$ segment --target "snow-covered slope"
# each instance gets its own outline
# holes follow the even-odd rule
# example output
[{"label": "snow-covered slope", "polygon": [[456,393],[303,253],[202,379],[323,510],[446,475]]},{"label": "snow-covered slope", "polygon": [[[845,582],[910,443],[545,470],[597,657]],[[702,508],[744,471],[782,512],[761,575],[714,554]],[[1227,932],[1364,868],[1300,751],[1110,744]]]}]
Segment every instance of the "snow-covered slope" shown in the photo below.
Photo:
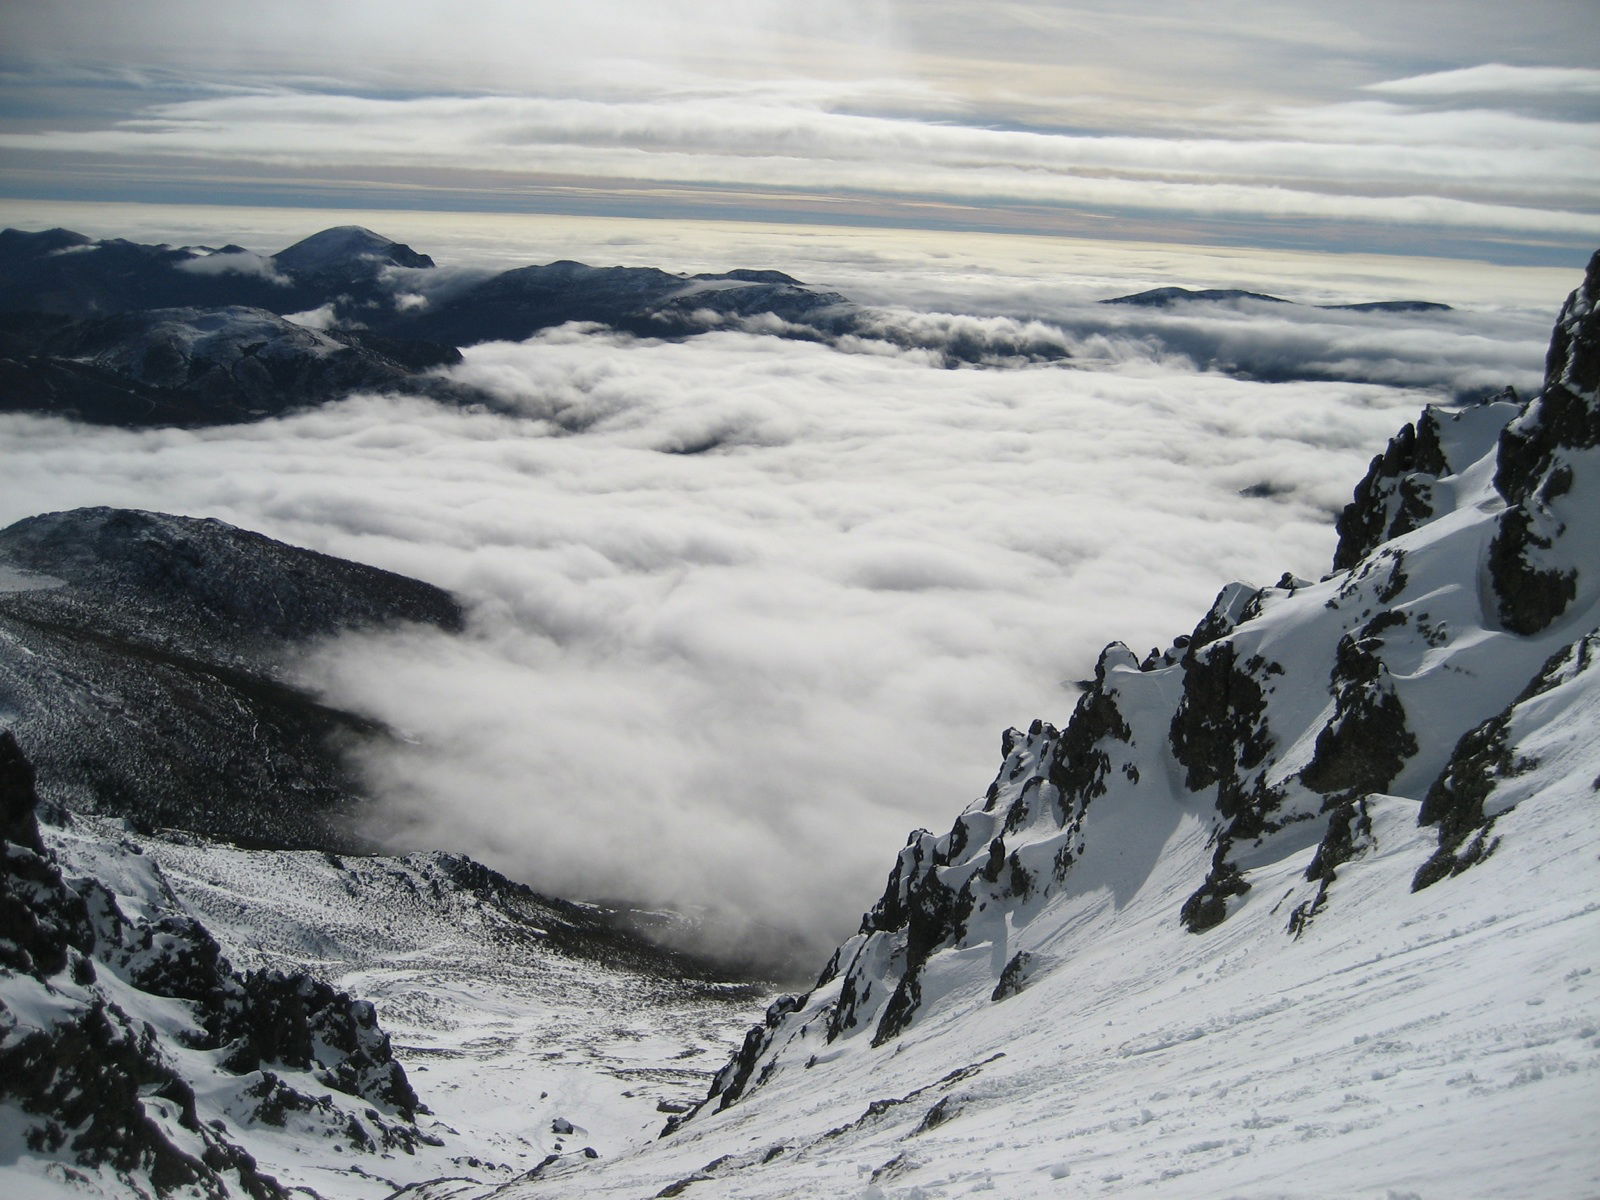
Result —
[{"label": "snow-covered slope", "polygon": [[1563,1196],[1600,1190],[1600,1157],[1589,1136],[1600,1116],[1600,878],[1597,874],[1600,698],[1600,400],[1600,254],[1558,319],[1544,392],[1524,408],[1504,400],[1458,412],[1432,411],[1374,463],[1342,525],[1341,568],[1317,583],[1286,577],[1269,589],[1230,584],[1193,633],[1143,657],[1113,643],[1067,726],[1008,731],[1000,775],[945,834],[913,833],[878,902],[805,995],[778,1000],[717,1080],[703,1109],[637,1158],[517,1196],[684,1194],[699,1196],[1061,1194],[1063,1187],[1095,1193],[1341,1195],[1380,1190],[1456,1195]]},{"label": "snow-covered slope", "polygon": [[241,1194],[265,1200],[287,1194],[239,1141],[247,1130],[258,1148],[284,1136],[322,1145],[324,1154],[384,1157],[443,1142],[417,1126],[420,1105],[370,1006],[300,971],[235,971],[207,930],[177,903],[157,868],[136,851],[102,855],[88,875],[77,875],[48,853],[35,822],[32,771],[10,734],[0,734],[0,803],[6,817],[0,849],[0,1118],[6,1194],[44,1192],[67,1184],[104,1195]]}]

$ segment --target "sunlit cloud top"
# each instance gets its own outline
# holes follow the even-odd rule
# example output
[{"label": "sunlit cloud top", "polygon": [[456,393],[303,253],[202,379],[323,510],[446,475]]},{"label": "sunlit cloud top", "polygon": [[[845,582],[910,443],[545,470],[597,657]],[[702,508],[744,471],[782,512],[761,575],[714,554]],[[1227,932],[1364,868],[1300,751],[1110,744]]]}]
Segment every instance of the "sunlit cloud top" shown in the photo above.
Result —
[{"label": "sunlit cloud top", "polygon": [[1560,265],[1579,260],[1600,236],[1600,72],[1589,66],[1591,6],[1550,2],[1515,12],[1475,0],[1438,11],[1368,3],[1176,4],[898,2],[601,0],[581,7],[542,2],[228,3],[67,1],[5,11],[0,143],[8,196],[783,219],[1432,254]]}]

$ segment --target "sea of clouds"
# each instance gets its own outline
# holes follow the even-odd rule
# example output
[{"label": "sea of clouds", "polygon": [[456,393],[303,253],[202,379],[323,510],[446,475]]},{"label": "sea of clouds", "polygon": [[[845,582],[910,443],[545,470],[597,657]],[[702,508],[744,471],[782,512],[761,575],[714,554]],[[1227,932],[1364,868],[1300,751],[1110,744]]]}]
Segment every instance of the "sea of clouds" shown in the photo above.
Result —
[{"label": "sea of clouds", "polygon": [[[290,541],[421,577],[456,591],[472,612],[464,636],[414,630],[343,637],[306,653],[293,670],[332,702],[382,719],[401,735],[359,757],[374,798],[366,826],[392,847],[463,850],[552,894],[672,907],[690,916],[695,943],[772,961],[823,954],[874,900],[896,849],[914,826],[944,827],[992,778],[1002,729],[1040,717],[1062,724],[1105,642],[1123,639],[1141,653],[1191,629],[1222,584],[1325,572],[1333,546],[1332,520],[1373,454],[1425,404],[1496,379],[1528,387],[1542,351],[1526,315],[1500,323],[1470,313],[1406,316],[1243,310],[1203,317],[1098,309],[1101,328],[1056,324],[1074,357],[1050,364],[949,370],[929,350],[888,340],[842,349],[738,329],[661,342],[582,325],[468,349],[455,374],[495,400],[466,410],[403,395],[365,395],[259,424],[194,431],[120,431],[20,415],[0,416],[0,521],[92,503],[215,516]],[[1257,382],[1199,368],[1183,339],[1333,371],[1359,359],[1358,381]],[[883,319],[922,329],[1003,330],[1023,317],[945,317],[902,306]]]}]

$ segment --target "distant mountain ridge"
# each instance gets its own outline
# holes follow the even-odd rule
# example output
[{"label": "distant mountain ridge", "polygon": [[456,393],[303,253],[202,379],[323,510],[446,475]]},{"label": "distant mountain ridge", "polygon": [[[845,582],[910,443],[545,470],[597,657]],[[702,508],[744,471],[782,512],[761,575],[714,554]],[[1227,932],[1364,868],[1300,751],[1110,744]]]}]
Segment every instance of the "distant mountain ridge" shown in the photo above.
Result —
[{"label": "distant mountain ridge", "polygon": [[808,287],[782,272],[755,269],[689,276],[636,267],[597,268],[570,261],[452,279],[449,286],[433,288],[433,259],[360,226],[324,230],[272,255],[258,255],[231,244],[222,248],[143,245],[119,239],[97,241],[65,229],[0,232],[0,410],[48,412],[100,423],[128,425],[203,425],[255,420],[362,390],[408,390],[451,402],[487,399],[438,379],[434,369],[460,362],[459,347],[492,340],[522,340],[546,328],[574,321],[594,322],[643,336],[684,337],[759,314],[773,321],[813,322],[797,335],[818,339],[850,331],[856,310],[840,295]]},{"label": "distant mountain ridge", "polygon": [[[1224,303],[1251,301],[1272,304],[1292,304],[1296,302],[1268,294],[1239,289],[1190,289],[1173,285],[1105,299],[1101,303],[1150,308],[1173,309],[1189,304]],[[1397,300],[1364,302],[1313,306],[1322,310],[1377,313],[1448,312],[1453,310],[1450,305],[1422,300]]]},{"label": "distant mountain ridge", "polygon": [[[716,273],[678,274],[649,267],[596,267],[569,260],[496,272],[440,272],[431,257],[357,225],[318,232],[271,256],[230,244],[219,248],[140,244],[122,239],[95,240],[69,230],[0,231],[0,410],[51,413],[103,424],[200,426],[257,420],[362,391],[404,390],[451,403],[492,403],[494,399],[451,383],[439,371],[461,361],[460,349],[492,340],[519,341],[569,321],[593,323],[639,337],[680,339],[725,329],[839,346],[887,344],[949,367],[1059,362],[1072,357],[1062,330],[1033,321],[978,329],[961,317],[870,308],[776,270],[738,269]],[[1104,302],[1155,310],[1240,301],[1291,303],[1251,291],[1161,288]],[[1240,360],[1236,350],[1216,351],[1217,367],[1245,377],[1275,380],[1298,377],[1281,363]],[[1419,300],[1324,306],[1373,313],[1444,312],[1448,307]]]}]

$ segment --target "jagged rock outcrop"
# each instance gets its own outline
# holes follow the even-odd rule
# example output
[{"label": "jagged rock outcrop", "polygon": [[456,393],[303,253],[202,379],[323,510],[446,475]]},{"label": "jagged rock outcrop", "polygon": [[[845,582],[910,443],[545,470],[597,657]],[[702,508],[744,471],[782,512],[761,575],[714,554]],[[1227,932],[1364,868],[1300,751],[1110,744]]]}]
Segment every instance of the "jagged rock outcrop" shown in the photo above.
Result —
[{"label": "jagged rock outcrop", "polygon": [[[1600,443],[1600,317],[1595,313],[1600,294],[1600,255],[1590,261],[1586,283],[1569,297],[1558,319],[1548,357],[1546,385],[1542,393],[1502,432],[1493,486],[1508,503],[1489,550],[1489,569],[1498,599],[1499,617],[1508,629],[1530,636],[1551,626],[1579,600],[1579,575],[1594,553],[1592,535],[1582,524],[1595,513],[1595,497],[1576,485],[1580,461]],[[1587,600],[1599,584],[1591,578],[1584,581]]]},{"label": "jagged rock outcrop", "polygon": [[[955,993],[970,1005],[980,979],[991,1003],[1008,999],[1052,967],[1046,947],[1066,916],[1121,903],[1160,872],[1168,919],[1202,938],[1248,905],[1270,905],[1286,935],[1304,938],[1339,896],[1340,875],[1379,846],[1379,826],[1402,807],[1412,825],[1438,826],[1438,851],[1415,872],[1418,889],[1465,870],[1494,851],[1496,821],[1533,789],[1593,794],[1600,784],[1582,765],[1600,705],[1593,667],[1600,622],[1600,404],[1596,398],[1600,254],[1556,326],[1545,390],[1525,406],[1509,394],[1453,412],[1432,408],[1375,460],[1342,518],[1335,571],[1317,584],[1286,576],[1269,589],[1230,584],[1191,634],[1141,660],[1116,643],[1107,649],[1065,729],[1041,723],[1006,734],[1001,774],[943,837],[917,830],[899,854],[883,897],[833,957],[810,993],[777,1003],[713,1084],[706,1106],[722,1110],[786,1072],[814,1067],[857,1037],[884,1052]],[[1255,877],[1285,878],[1297,880],[1276,897],[1257,896]],[[1195,821],[1207,836],[1186,841],[1173,832]]]},{"label": "jagged rock outcrop", "polygon": [[461,627],[462,611],[449,594],[416,580],[291,546],[212,520],[102,508],[41,515],[0,530],[0,565],[8,572],[0,600],[0,705],[31,745],[42,785],[61,803],[258,844],[356,848],[365,844],[347,825],[361,788],[340,754],[341,743],[386,735],[369,721],[330,708],[282,678],[279,666],[295,646],[339,631],[412,622],[450,631]]},{"label": "jagged rock outcrop", "polygon": [[1441,477],[1455,475],[1483,457],[1512,417],[1522,410],[1515,392],[1509,391],[1477,405],[1453,411],[1429,407],[1415,424],[1408,424],[1390,442],[1384,452],[1374,458],[1351,503],[1342,510],[1335,524],[1340,537],[1333,561],[1334,570],[1349,570],[1383,543],[1423,525],[1435,515],[1433,489]]},{"label": "jagged rock outcrop", "polygon": [[[157,869],[131,853],[123,871],[141,880],[152,914],[130,918],[107,887],[93,878],[68,879],[38,837],[31,771],[10,731],[0,732],[0,805],[8,819],[0,854],[0,1110],[32,1154],[64,1163],[70,1175],[106,1179],[134,1194],[244,1194],[263,1200],[289,1194],[238,1144],[239,1127],[282,1124],[290,1111],[304,1134],[337,1138],[355,1152],[413,1149],[424,1136],[413,1124],[419,1103],[371,1007],[303,973],[235,972],[205,928],[180,912]],[[197,1071],[205,1075],[202,1098],[196,1091]]]},{"label": "jagged rock outcrop", "polygon": [[[1542,765],[1538,744],[1548,736],[1544,726],[1552,722],[1575,725],[1580,737],[1600,719],[1600,704],[1581,690],[1594,694],[1593,674],[1600,663],[1600,630],[1596,630],[1554,655],[1507,708],[1463,735],[1446,766],[1427,791],[1418,818],[1423,825],[1438,827],[1439,849],[1417,870],[1412,887],[1419,890],[1463,871],[1488,857],[1497,843],[1492,834],[1498,817],[1516,805],[1516,785]],[[1591,789],[1600,793],[1600,776],[1591,781]],[[1565,704],[1554,700],[1564,694]]]}]

